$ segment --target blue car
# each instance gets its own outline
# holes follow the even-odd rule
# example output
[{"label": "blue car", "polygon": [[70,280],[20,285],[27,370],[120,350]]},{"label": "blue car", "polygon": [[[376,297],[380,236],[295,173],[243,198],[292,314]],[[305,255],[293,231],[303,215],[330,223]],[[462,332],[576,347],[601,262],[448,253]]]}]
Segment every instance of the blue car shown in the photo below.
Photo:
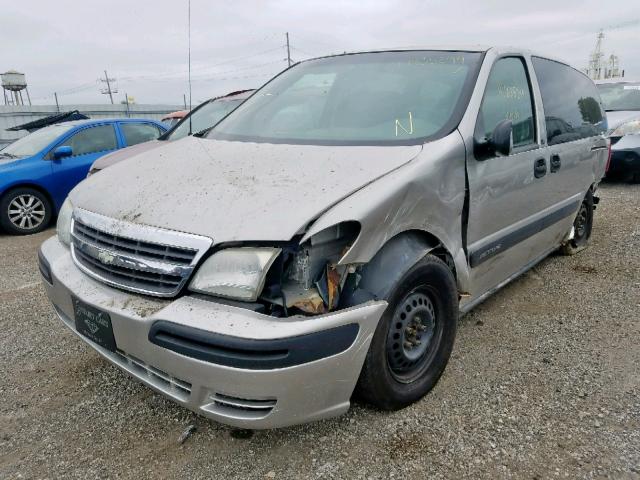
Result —
[{"label": "blue car", "polygon": [[101,119],[97,120],[79,120],[52,125],[33,132],[0,150],[0,227],[10,234],[30,234],[39,232],[46,228],[61,206],[69,192],[86,177],[90,167],[96,159],[118,149],[155,139],[166,131],[166,127],[157,121],[144,119]]}]

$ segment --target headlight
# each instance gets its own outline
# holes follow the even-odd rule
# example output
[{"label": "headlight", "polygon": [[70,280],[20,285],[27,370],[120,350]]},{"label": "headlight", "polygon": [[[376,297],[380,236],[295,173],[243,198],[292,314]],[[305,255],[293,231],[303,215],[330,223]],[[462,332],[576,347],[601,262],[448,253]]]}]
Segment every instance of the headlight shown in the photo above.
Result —
[{"label": "headlight", "polygon": [[59,212],[56,227],[58,238],[60,242],[68,246],[70,245],[71,237],[71,231],[70,233],[72,215],[73,211],[73,207],[68,197],[64,202]]},{"label": "headlight", "polygon": [[263,288],[268,270],[282,250],[278,248],[250,248],[230,248],[219,251],[206,260],[197,272],[189,287],[191,291],[246,301],[256,301]]},{"label": "headlight", "polygon": [[640,134],[640,119],[637,119],[624,123],[613,130],[610,135],[612,137],[621,137],[630,134]]}]

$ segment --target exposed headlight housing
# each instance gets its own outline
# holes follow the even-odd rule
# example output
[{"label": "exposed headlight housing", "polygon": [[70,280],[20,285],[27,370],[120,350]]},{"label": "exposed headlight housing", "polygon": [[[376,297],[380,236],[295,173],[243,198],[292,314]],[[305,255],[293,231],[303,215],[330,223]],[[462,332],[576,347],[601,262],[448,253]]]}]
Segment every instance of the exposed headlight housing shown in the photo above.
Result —
[{"label": "exposed headlight housing", "polygon": [[266,277],[270,267],[281,252],[280,248],[263,247],[257,248],[243,247],[223,249],[209,257],[199,269],[190,284],[189,289],[194,292],[251,302],[256,301],[263,289]]},{"label": "exposed headlight housing", "polygon": [[60,242],[67,246],[70,246],[71,238],[71,223],[73,211],[73,206],[68,197],[64,202],[59,212],[56,225],[57,235]]},{"label": "exposed headlight housing", "polygon": [[611,137],[620,137],[631,134],[640,134],[640,119],[630,121],[626,122],[615,128],[610,134]]},{"label": "exposed headlight housing", "polygon": [[283,306],[285,315],[288,315],[289,309],[309,315],[321,314],[338,308],[342,291],[350,274],[355,272],[351,266],[339,263],[354,243],[360,231],[360,223],[353,221],[347,221],[317,232],[296,248],[287,250],[283,253],[282,273],[278,288],[265,288],[261,299],[272,304]]}]

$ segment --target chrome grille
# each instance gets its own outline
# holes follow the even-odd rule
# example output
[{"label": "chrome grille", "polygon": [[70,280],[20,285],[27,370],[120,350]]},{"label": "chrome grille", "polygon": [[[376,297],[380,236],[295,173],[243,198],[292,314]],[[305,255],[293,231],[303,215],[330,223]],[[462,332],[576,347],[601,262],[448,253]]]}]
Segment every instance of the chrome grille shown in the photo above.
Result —
[{"label": "chrome grille", "polygon": [[79,249],[75,250],[76,259],[84,266],[106,278],[110,278],[114,281],[118,282],[122,287],[137,288],[143,288],[161,293],[170,293],[176,290],[182,282],[183,278],[178,275],[169,275],[160,273],[146,272],[118,266],[106,266],[95,258],[85,253]]},{"label": "chrome grille", "polygon": [[183,401],[187,401],[191,393],[192,388],[192,384],[183,380],[176,378],[165,372],[152,366],[141,360],[121,350],[117,350],[116,354],[121,362],[133,373],[135,373],[138,378],[145,379],[157,388],[170,395],[178,398]]},{"label": "chrome grille", "polygon": [[110,219],[103,216],[82,210],[75,210],[72,222],[72,255],[76,265],[89,275],[103,282],[120,288],[150,295],[167,297],[176,295],[188,280],[198,261],[210,246],[212,241],[208,238]]},{"label": "chrome grille", "polygon": [[74,232],[78,238],[102,246],[109,248],[115,248],[119,251],[154,260],[159,260],[182,265],[189,265],[192,261],[197,252],[196,250],[184,249],[166,245],[158,245],[125,238],[103,232],[76,221]]}]

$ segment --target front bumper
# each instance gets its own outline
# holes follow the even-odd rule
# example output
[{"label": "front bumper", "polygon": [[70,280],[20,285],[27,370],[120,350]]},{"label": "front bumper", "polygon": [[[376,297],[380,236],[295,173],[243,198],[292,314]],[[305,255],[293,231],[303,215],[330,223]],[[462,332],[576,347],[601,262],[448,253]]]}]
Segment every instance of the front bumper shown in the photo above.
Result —
[{"label": "front bumper", "polygon": [[640,173],[640,134],[629,134],[619,138],[619,140],[612,144],[611,151],[611,160],[607,174],[614,175],[635,174]]},{"label": "front bumper", "polygon": [[[280,427],[312,421],[339,415],[348,410],[352,393],[378,322],[387,305],[384,301],[372,302],[323,316],[277,319],[245,309],[225,305],[192,296],[183,296],[172,301],[131,294],[109,287],[90,278],[79,270],[72,261],[69,250],[54,237],[41,246],[40,261],[47,293],[62,321],[104,357],[150,387],[195,412],[225,424],[243,428],[259,429]],[[293,344],[299,338],[323,335],[330,329],[343,329],[354,324],[358,326],[354,341],[337,353],[331,352],[322,358],[305,356],[305,363],[279,368],[277,363],[261,369],[253,364],[242,364],[245,368],[214,363],[215,356],[195,358],[187,351],[180,353],[150,341],[152,326],[168,324],[182,330],[203,332],[207,336],[218,336],[244,342]],[[110,315],[117,347],[116,353],[101,347],[76,331],[73,311],[72,296]]]}]

